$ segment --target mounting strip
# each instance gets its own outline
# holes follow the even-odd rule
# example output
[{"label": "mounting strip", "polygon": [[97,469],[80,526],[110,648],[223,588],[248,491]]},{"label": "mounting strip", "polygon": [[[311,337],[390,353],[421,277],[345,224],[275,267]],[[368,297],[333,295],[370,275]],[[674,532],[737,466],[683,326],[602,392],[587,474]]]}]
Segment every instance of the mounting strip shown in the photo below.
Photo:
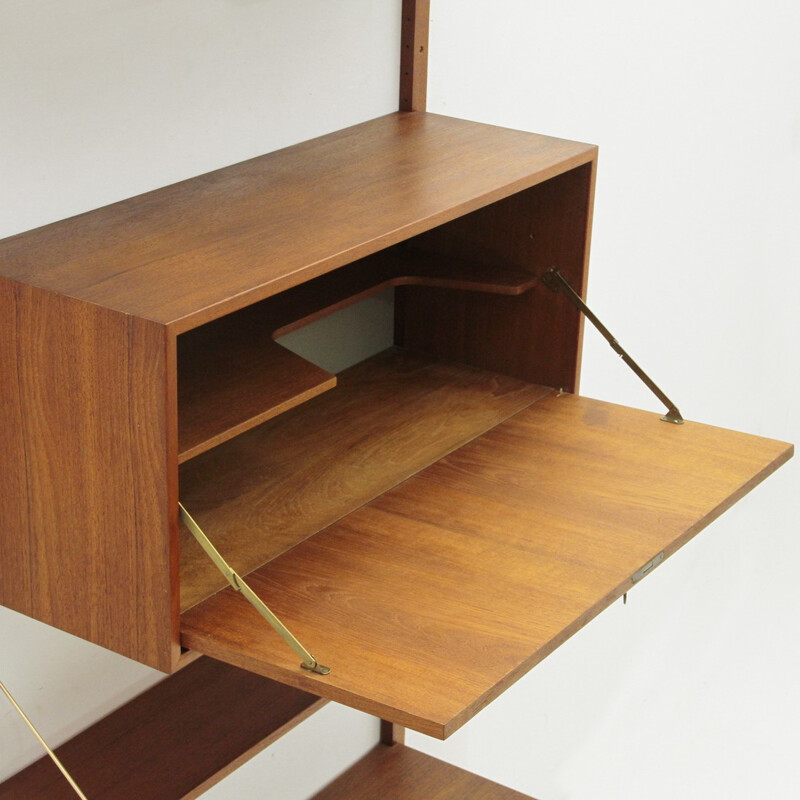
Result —
[{"label": "mounting strip", "polygon": [[583,313],[607,341],[614,350],[640,379],[667,408],[667,412],[660,420],[677,424],[683,424],[684,420],[677,407],[640,367],[619,343],[586,304],[580,296],[557,269],[552,268],[542,276],[542,283],[554,292],[561,291],[579,311]]}]

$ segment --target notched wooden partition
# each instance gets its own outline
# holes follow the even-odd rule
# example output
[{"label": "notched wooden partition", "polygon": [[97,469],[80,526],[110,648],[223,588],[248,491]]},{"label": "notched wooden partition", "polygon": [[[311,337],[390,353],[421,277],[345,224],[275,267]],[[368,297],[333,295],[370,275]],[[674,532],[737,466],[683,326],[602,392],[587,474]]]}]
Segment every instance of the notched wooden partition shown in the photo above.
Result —
[{"label": "notched wooden partition", "polygon": [[282,347],[273,339],[392,287],[414,286],[513,297],[526,293],[538,282],[538,276],[497,259],[480,261],[468,257],[442,255],[421,251],[412,240],[346,266],[235,313],[178,336],[179,461],[183,462],[336,386],[336,377]]}]

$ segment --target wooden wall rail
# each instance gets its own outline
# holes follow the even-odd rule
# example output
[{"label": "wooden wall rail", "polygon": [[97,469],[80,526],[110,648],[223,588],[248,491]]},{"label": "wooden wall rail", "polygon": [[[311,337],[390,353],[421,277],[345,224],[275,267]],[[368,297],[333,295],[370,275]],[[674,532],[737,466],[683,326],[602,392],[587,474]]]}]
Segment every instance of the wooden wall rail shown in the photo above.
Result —
[{"label": "wooden wall rail", "polygon": [[430,0],[403,0],[402,17],[399,111],[426,111],[427,93],[428,45]]}]

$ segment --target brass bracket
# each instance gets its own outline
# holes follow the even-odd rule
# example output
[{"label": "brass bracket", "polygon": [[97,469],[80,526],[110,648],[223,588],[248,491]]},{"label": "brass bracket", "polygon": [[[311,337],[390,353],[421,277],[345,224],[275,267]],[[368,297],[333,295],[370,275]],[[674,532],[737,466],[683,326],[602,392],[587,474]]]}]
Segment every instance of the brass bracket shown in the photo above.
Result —
[{"label": "brass bracket", "polygon": [[330,673],[330,668],[320,664],[314,656],[301,644],[281,621],[258,596],[241,576],[231,567],[181,503],[179,503],[180,518],[218,569],[224,576],[233,589],[242,594],[259,613],[283,639],[302,659],[301,667],[321,675],[326,675]]},{"label": "brass bracket", "polygon": [[81,800],[87,800],[86,796],[81,790],[70,774],[52,750],[47,744],[34,725],[15,700],[3,683],[0,681],[0,689],[23,720],[51,759],[75,792]]},{"label": "brass bracket", "polygon": [[542,283],[554,292],[561,291],[579,311],[583,313],[629,367],[667,408],[667,412],[662,416],[661,420],[677,424],[683,424],[684,420],[677,407],[640,367],[619,343],[586,304],[580,296],[557,269],[552,268],[542,276]]}]

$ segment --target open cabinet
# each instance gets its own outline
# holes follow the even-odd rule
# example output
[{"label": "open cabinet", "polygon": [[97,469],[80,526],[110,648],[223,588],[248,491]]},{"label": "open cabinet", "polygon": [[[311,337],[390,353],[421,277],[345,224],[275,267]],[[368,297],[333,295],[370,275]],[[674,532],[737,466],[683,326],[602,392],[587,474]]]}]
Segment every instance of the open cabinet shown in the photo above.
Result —
[{"label": "open cabinet", "polygon": [[[441,738],[448,736],[790,457],[791,445],[690,422],[673,426],[648,413],[578,396],[582,321],[574,307],[543,280],[553,266],[585,295],[597,150],[593,146],[429,114],[424,109],[427,3],[406,2],[399,112],[0,242],[0,366],[4,375],[0,424],[12,470],[0,492],[2,604],[174,675],[62,748],[65,761],[90,797],[194,797],[329,699],[385,719],[383,744],[319,797],[376,797],[384,780],[404,797],[432,797],[433,786],[450,787],[448,797],[522,797],[397,744],[404,726]],[[391,287],[395,297],[395,347],[336,375],[282,347],[279,336]],[[69,789],[45,761],[0,785],[0,797],[69,797]],[[245,581],[312,661],[299,656],[241,594]],[[233,731],[223,712],[238,705],[264,710]],[[231,569],[214,563],[196,538],[200,529]]]}]

